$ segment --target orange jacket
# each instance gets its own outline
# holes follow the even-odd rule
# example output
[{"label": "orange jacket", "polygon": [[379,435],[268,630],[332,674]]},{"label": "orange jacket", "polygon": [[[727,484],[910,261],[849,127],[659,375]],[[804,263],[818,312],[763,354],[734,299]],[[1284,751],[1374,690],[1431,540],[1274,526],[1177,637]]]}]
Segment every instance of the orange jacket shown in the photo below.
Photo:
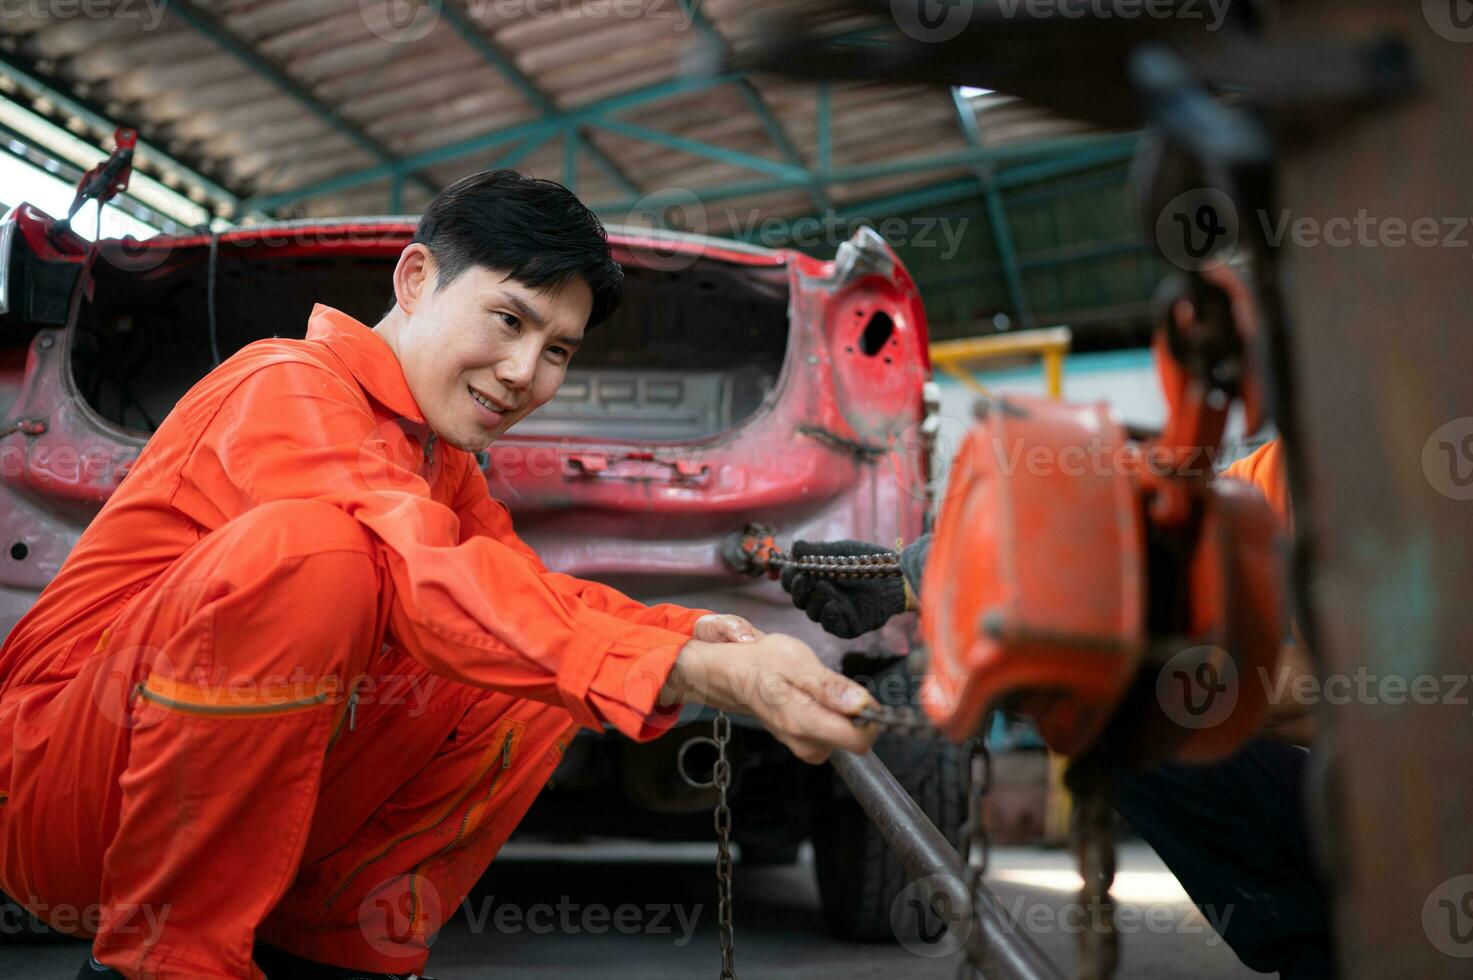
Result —
[{"label": "orange jacket", "polygon": [[433,672],[477,686],[564,706],[585,727],[610,723],[637,740],[654,737],[672,722],[649,719],[656,695],[701,611],[670,605],[646,606],[607,586],[548,571],[513,531],[507,508],[493,499],[473,455],[440,443],[430,434],[391,348],[365,325],[321,304],[313,310],[305,340],[269,339],[251,343],[197,383],[178,403],[33,607],[11,632],[0,652],[0,692],[72,678],[120,607],[196,542],[237,515],[270,500],[304,498],[325,501],[353,516],[378,538],[395,590],[388,628],[396,640]]},{"label": "orange jacket", "polygon": [[1289,497],[1288,481],[1281,441],[1276,438],[1262,446],[1249,455],[1230,464],[1222,473],[1222,477],[1239,479],[1254,485],[1263,493],[1280,524],[1286,530],[1292,527],[1292,508]]}]

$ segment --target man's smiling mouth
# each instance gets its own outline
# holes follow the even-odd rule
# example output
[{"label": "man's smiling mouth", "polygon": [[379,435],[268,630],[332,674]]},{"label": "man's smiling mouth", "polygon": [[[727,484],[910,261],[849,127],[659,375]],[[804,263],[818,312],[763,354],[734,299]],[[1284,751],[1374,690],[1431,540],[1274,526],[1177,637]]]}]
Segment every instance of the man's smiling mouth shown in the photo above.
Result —
[{"label": "man's smiling mouth", "polygon": [[466,386],[474,401],[490,412],[500,416],[504,416],[514,411],[511,407],[500,402],[468,385]]}]

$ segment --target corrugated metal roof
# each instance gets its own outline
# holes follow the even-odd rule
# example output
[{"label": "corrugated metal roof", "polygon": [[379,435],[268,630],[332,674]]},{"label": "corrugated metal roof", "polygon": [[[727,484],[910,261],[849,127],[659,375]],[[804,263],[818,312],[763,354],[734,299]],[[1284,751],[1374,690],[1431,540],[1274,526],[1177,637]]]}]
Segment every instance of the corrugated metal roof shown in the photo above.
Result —
[{"label": "corrugated metal roof", "polygon": [[[453,144],[689,76],[693,62],[710,65],[757,42],[761,15],[794,5],[740,0],[557,0],[171,0],[114,0],[109,4],[51,4],[53,15],[36,18],[26,4],[0,19],[5,53],[62,90],[95,102],[112,119],[139,127],[145,140],[201,171],[242,198],[282,195],[371,168],[416,164],[404,184],[398,210],[417,212],[435,190],[522,147],[517,169],[562,181],[568,156],[561,135],[536,134],[448,159],[413,160]],[[642,196],[670,188],[724,191],[709,200],[703,230],[722,235],[757,209],[764,217],[812,213],[821,203],[838,208],[975,173],[969,162],[896,174],[875,170],[893,161],[969,150],[950,93],[945,89],[836,83],[828,87],[829,166],[839,173],[870,167],[826,186],[785,186],[774,167],[819,167],[820,85],[756,74],[609,111],[608,118],[731,152],[723,158],[583,123],[573,182],[579,195],[617,221]],[[978,100],[984,148],[1016,147],[1082,130],[1001,95]],[[379,213],[391,206],[392,181],[385,170],[375,178],[277,208],[312,215]],[[110,16],[85,16],[105,5]]]}]

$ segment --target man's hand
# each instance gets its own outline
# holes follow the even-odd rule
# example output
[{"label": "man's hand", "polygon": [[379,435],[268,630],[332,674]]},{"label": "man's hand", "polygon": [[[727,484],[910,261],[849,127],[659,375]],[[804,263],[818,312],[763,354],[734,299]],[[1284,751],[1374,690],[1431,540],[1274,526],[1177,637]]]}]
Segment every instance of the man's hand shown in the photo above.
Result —
[{"label": "man's hand", "polygon": [[[825,631],[842,638],[850,639],[879,628],[892,617],[908,608],[907,586],[902,578],[829,578],[799,571],[790,566],[784,568],[781,575],[781,586],[790,593],[794,605],[804,610],[811,620],[820,624]],[[834,542],[795,541],[790,556],[796,559],[850,556],[886,553],[887,549],[866,542],[845,540]]]},{"label": "man's hand", "polygon": [[681,702],[702,703],[721,710],[753,716],[805,763],[824,762],[836,747],[863,754],[872,746],[878,730],[857,728],[851,718],[873,700],[861,685],[825,667],[811,649],[800,640],[781,634],[771,634],[743,643],[713,644],[694,639],[684,646],[658,698],[661,706]]},{"label": "man's hand", "polygon": [[698,619],[694,625],[692,639],[713,643],[734,642],[751,642],[761,639],[766,634],[756,628],[746,619],[738,615],[712,613]]}]

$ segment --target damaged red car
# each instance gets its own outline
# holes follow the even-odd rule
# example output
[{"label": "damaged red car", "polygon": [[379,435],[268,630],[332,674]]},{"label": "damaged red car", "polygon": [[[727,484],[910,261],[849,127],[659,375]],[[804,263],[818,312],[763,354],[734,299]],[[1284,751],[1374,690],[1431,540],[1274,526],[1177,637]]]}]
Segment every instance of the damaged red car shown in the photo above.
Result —
[{"label": "damaged red car", "polygon": [[[775,528],[778,540],[856,538],[890,545],[922,534],[928,508],[927,325],[916,286],[891,249],[867,228],[841,246],[832,260],[691,235],[610,227],[610,241],[627,274],[624,302],[612,320],[591,330],[556,398],[479,456],[492,494],[510,506],[519,532],[554,570],[607,582],[644,601],[669,601],[742,614],[762,628],[803,637],[832,666],[874,680],[880,699],[900,704],[914,695],[906,660],[915,653],[913,616],[898,617],[884,630],[851,642],[830,637],[792,606],[775,581],[743,575],[724,560],[722,543],[753,521]],[[326,303],[372,325],[390,305],[393,263],[414,232],[414,218],[393,217],[264,224],[185,236],[86,242],[24,204],[0,223],[0,629],[9,630],[28,608],[178,399],[226,356],[263,336],[303,336],[313,303]],[[738,720],[733,738],[733,834],[747,863],[794,861],[803,840],[812,839],[826,920],[835,933],[858,940],[888,937],[890,904],[905,882],[898,863],[829,769],[802,766],[766,731]],[[709,841],[714,790],[693,786],[680,771],[710,769],[709,722],[690,709],[680,728],[648,745],[585,730],[517,833],[579,835],[593,807],[610,835]],[[875,749],[940,828],[957,842],[966,798],[960,749],[887,734]]]}]

